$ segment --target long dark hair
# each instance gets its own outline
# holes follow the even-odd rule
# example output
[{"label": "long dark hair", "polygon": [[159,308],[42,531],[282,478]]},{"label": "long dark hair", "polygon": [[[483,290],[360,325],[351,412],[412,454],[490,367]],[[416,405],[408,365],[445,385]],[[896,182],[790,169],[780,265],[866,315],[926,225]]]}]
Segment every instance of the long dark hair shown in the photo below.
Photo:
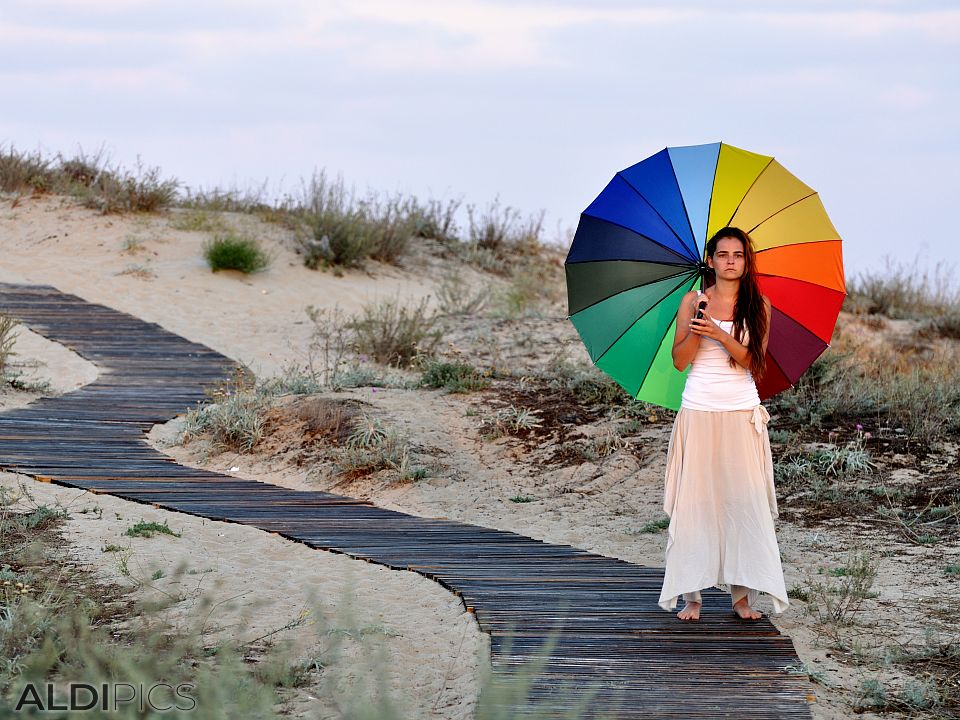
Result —
[{"label": "long dark hair", "polygon": [[[767,318],[764,301],[756,278],[755,263],[755,254],[751,238],[745,231],[735,227],[725,227],[713,234],[706,247],[706,255],[712,258],[716,251],[719,240],[726,238],[738,239],[744,248],[745,264],[744,273],[741,277],[734,310],[733,327],[733,337],[740,343],[745,326],[749,333],[748,347],[751,373],[755,379],[762,376],[766,368],[766,359],[762,349],[762,339],[767,331]],[[732,356],[729,360],[731,367],[737,366]],[[712,273],[715,282],[715,269]]]}]

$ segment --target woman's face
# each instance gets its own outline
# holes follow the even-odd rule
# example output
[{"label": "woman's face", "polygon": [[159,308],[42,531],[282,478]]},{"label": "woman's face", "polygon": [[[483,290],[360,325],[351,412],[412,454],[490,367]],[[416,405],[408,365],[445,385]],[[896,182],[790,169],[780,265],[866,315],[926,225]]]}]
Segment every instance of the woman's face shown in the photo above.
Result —
[{"label": "woman's face", "polygon": [[740,278],[744,275],[746,262],[743,244],[738,238],[725,237],[719,239],[713,256],[708,257],[708,265],[716,270],[717,279],[735,280]]}]

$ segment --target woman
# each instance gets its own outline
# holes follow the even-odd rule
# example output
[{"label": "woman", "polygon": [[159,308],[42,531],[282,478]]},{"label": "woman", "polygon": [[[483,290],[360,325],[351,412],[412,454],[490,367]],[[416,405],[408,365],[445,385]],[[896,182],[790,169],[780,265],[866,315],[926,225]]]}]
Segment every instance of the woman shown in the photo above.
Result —
[{"label": "woman", "polygon": [[[668,448],[664,508],[670,519],[664,580],[659,605],[671,612],[682,594],[686,605],[676,616],[683,621],[699,621],[701,606],[700,590],[716,585],[731,592],[734,613],[743,620],[757,620],[763,615],[754,609],[760,591],[771,595],[776,614],[784,611],[788,604],[774,525],[777,509],[767,423],[769,415],[760,402],[754,378],[762,376],[771,316],[770,301],[760,293],[755,272],[754,253],[749,235],[738,228],[726,227],[717,232],[707,244],[707,263],[716,281],[702,293],[692,290],[683,297],[678,313],[672,354],[675,367],[682,372],[692,361]],[[695,317],[702,304],[702,318]]]}]

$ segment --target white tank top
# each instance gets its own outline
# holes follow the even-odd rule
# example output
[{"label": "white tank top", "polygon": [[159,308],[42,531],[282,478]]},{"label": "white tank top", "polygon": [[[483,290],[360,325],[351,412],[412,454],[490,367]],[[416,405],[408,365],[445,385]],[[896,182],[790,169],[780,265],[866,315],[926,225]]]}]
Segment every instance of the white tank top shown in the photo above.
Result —
[{"label": "white tank top", "polygon": [[[737,363],[733,368],[729,365],[730,354],[718,341],[702,336],[699,348],[686,379],[680,407],[694,410],[723,411],[752,409],[760,404],[757,388],[751,373]],[[724,331],[733,334],[733,321],[714,321]],[[744,343],[749,339],[748,331],[744,329]]]}]

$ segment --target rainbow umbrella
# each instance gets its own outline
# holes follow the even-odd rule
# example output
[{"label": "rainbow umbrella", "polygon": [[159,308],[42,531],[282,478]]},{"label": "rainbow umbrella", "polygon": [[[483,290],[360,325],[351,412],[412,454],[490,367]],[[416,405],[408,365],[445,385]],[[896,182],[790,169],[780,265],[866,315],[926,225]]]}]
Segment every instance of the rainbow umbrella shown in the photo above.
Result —
[{"label": "rainbow umbrella", "polygon": [[704,252],[706,240],[725,225],[745,229],[754,240],[761,291],[771,299],[772,317],[767,353],[767,372],[756,382],[762,401],[791,386],[828,346],[846,293],[840,239],[816,192],[792,175],[776,160],[722,143],[668,148],[618,173],[583,213],[565,263],[569,314],[594,363],[638,399],[678,410],[686,373],[675,370],[671,355],[678,308],[682,296],[699,282],[702,290],[707,269]]}]

